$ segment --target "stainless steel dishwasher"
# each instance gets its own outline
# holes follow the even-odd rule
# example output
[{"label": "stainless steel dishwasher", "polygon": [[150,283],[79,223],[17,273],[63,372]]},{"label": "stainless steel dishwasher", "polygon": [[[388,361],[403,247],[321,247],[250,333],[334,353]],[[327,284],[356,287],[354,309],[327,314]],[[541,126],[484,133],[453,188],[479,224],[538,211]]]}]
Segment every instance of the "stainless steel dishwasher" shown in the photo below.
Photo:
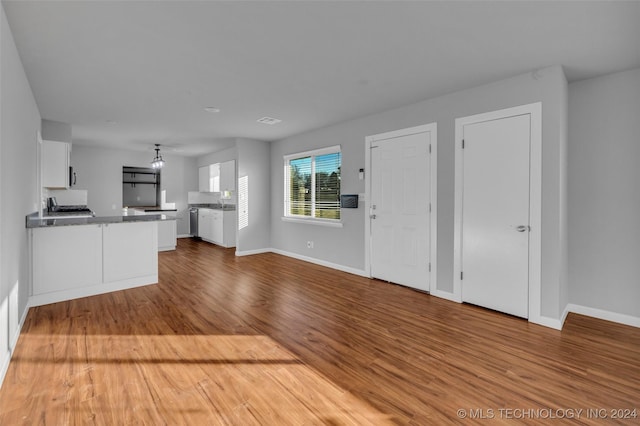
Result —
[{"label": "stainless steel dishwasher", "polygon": [[198,208],[193,207],[189,209],[190,219],[190,235],[193,237],[199,237],[198,222]]}]

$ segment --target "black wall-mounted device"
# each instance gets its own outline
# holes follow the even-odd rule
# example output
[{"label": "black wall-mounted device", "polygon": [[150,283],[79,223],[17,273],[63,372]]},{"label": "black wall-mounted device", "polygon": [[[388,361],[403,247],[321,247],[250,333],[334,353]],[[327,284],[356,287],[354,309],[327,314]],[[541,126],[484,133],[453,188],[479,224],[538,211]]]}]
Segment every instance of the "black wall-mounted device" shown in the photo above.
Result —
[{"label": "black wall-mounted device", "polygon": [[341,196],[341,208],[358,208],[358,194],[344,194],[342,195]]}]

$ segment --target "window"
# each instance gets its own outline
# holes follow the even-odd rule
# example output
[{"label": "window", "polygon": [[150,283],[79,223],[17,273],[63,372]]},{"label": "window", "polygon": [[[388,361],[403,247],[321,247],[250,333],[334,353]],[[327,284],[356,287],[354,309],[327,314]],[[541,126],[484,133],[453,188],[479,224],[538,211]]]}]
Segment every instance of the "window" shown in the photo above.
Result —
[{"label": "window", "polygon": [[340,186],[341,158],[340,145],[328,148],[284,156],[285,176],[285,189],[284,212],[285,218],[314,219],[330,222],[340,222]]}]

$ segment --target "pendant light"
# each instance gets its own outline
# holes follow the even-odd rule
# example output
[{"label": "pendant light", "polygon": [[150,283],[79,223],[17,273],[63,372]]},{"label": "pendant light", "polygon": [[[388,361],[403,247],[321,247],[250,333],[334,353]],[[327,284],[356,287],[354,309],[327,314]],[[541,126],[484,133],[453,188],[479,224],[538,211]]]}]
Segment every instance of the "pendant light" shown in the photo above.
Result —
[{"label": "pendant light", "polygon": [[160,169],[164,166],[165,162],[159,152],[160,150],[160,144],[155,144],[155,149],[156,153],[154,158],[152,162],[151,161],[152,168],[156,169]]}]

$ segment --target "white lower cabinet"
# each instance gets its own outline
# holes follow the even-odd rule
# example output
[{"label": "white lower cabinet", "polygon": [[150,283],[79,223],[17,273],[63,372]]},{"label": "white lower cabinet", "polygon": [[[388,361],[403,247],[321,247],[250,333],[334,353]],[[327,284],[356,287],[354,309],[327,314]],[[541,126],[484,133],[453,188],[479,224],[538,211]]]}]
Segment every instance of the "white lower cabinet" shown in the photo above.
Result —
[{"label": "white lower cabinet", "polygon": [[134,222],[118,224],[103,224],[103,263],[104,267],[103,276],[104,282],[122,281],[147,275],[151,271],[157,271],[158,263],[157,250],[141,250],[138,241],[146,241],[146,245],[157,248],[157,222]]},{"label": "white lower cabinet", "polygon": [[[158,233],[158,251],[166,251],[175,250],[177,245],[177,220],[163,220],[161,221],[157,221]],[[158,211],[154,210],[150,211],[146,211],[143,209],[132,208],[128,210],[133,213],[134,216],[143,215],[152,215],[161,214],[166,216],[175,218],[177,215],[177,211]]]},{"label": "white lower cabinet", "polygon": [[30,228],[31,242],[32,293],[30,303],[34,306],[130,288],[142,285],[158,283],[157,237],[158,233],[156,222],[131,222],[126,223],[61,226],[37,228]]},{"label": "white lower cabinet", "polygon": [[236,211],[226,210],[199,208],[198,215],[199,236],[204,240],[227,248],[236,246],[236,234],[235,230],[236,218]]},{"label": "white lower cabinet", "polygon": [[168,220],[164,221],[157,221],[158,231],[158,251],[167,251],[176,249],[177,239],[177,224],[175,220]]},{"label": "white lower cabinet", "polygon": [[33,279],[33,294],[41,294],[102,284],[102,225],[87,225],[85,226],[66,226],[34,229],[32,245]]},{"label": "white lower cabinet", "polygon": [[213,230],[211,240],[216,244],[220,245],[224,245],[224,228],[223,224],[224,220],[223,211],[219,210],[213,210],[212,214],[213,220],[213,226],[212,224]]},{"label": "white lower cabinet", "polygon": [[198,211],[198,230],[200,238],[205,240],[212,241],[213,239],[213,210],[200,208]]}]

